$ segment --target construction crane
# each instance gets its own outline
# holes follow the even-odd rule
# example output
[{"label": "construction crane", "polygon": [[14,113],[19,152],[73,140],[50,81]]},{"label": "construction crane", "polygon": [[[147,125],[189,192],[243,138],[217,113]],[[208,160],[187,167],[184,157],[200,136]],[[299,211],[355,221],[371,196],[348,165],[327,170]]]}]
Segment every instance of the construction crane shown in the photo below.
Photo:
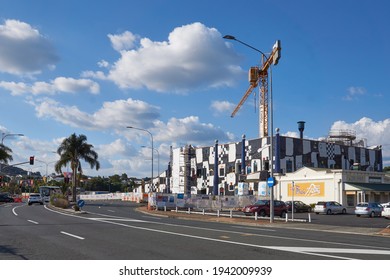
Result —
[{"label": "construction crane", "polygon": [[238,41],[243,44],[253,49],[254,49],[262,54],[262,63],[261,67],[251,67],[249,71],[249,79],[250,85],[231,115],[231,117],[234,117],[249,96],[256,87],[260,84],[259,101],[259,138],[268,136],[268,70],[272,64],[276,66],[281,56],[281,45],[280,40],[277,40],[273,47],[271,54],[268,57],[263,53],[257,49],[235,38],[234,36],[227,35],[223,38],[228,39],[232,39]]}]

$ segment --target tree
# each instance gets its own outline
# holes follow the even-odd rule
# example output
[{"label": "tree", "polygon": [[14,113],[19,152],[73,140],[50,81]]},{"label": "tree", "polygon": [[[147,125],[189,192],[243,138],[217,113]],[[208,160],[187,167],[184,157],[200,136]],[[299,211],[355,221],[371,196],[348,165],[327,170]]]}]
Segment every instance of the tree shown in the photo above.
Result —
[{"label": "tree", "polygon": [[57,152],[60,156],[60,159],[56,162],[55,167],[56,172],[62,173],[62,167],[66,167],[69,162],[72,172],[72,193],[73,201],[76,202],[76,196],[78,172],[82,173],[81,172],[81,164],[80,160],[83,160],[89,164],[92,169],[96,168],[97,171],[100,167],[100,164],[98,160],[98,155],[93,149],[93,145],[87,143],[87,137],[82,134],[78,136],[74,133],[68,137],[69,138],[64,139],[57,150]]},{"label": "tree", "polygon": [[8,162],[13,160],[13,158],[11,154],[12,152],[12,150],[8,147],[3,144],[0,144],[0,162],[7,164],[8,164]]}]

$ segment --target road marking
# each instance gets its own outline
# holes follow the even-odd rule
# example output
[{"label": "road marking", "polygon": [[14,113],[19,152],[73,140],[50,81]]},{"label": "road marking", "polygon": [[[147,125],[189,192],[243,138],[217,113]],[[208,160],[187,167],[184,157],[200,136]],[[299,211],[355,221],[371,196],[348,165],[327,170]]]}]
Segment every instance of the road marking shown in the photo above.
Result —
[{"label": "road marking", "polygon": [[26,220],[29,222],[35,224],[40,224],[38,222],[31,220]]},{"label": "road marking", "polygon": [[249,230],[263,231],[267,231],[274,232],[277,230],[265,228],[258,228],[250,227],[236,226],[232,226],[232,228],[246,229]]},{"label": "road marking", "polygon": [[115,211],[113,210],[106,210],[109,212],[115,213]]},{"label": "road marking", "polygon": [[62,231],[61,232],[62,234],[70,236],[81,240],[84,240],[85,238],[79,236],[69,233]]}]

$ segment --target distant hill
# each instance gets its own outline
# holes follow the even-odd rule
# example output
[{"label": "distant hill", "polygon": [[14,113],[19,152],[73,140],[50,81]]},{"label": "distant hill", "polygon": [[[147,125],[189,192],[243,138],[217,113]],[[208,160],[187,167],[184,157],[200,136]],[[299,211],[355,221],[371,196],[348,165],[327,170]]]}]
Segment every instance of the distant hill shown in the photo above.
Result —
[{"label": "distant hill", "polygon": [[[0,163],[1,167],[1,175],[16,176],[18,175],[27,176],[29,171],[27,171],[21,168],[14,166],[10,166],[3,164]],[[41,177],[41,176],[40,172],[31,172],[33,173],[29,175],[31,175],[34,177]]]}]

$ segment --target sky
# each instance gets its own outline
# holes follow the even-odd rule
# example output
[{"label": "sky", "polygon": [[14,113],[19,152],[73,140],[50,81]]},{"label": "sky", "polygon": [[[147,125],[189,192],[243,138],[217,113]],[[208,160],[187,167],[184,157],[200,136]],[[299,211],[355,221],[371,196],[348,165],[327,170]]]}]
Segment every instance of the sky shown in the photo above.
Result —
[{"label": "sky", "polygon": [[[297,121],[306,121],[304,137],[312,139],[326,138],[331,129],[350,129],[369,146],[382,145],[385,166],[390,165],[390,96],[389,92],[390,66],[390,2],[386,0],[368,1],[357,0],[295,1],[249,0],[245,1],[125,0],[98,1],[52,0],[0,0],[0,128],[4,144],[13,150],[13,164],[27,162],[30,156],[35,156],[35,165],[19,165],[26,170],[51,174],[59,157],[55,152],[64,138],[74,133],[85,136],[99,156],[100,170],[95,170],[82,162],[84,174],[91,176],[108,176],[125,173],[130,177],[150,177],[151,152],[154,152],[154,176],[168,167],[170,149],[186,145],[201,146],[212,146],[215,140],[224,143],[240,141],[244,133],[247,139],[258,138],[258,88],[254,90],[234,118],[229,117],[249,86],[248,71],[251,67],[261,65],[261,54],[237,41],[222,39],[229,34],[269,55],[277,39],[281,42],[281,57],[278,64],[271,67],[272,78],[273,128],[279,128],[282,135],[298,137]],[[128,125],[141,129],[127,129]]]}]

